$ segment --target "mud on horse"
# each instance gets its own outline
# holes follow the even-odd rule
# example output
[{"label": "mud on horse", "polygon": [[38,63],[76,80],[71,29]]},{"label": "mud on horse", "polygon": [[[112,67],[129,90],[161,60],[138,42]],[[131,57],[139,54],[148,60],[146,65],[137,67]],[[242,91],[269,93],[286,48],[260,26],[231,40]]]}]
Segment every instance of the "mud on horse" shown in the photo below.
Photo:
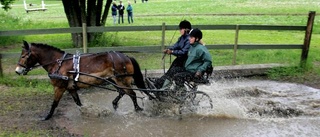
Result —
[{"label": "mud on horse", "polygon": [[[20,58],[15,70],[18,75],[25,75],[34,68],[41,66],[47,71],[54,89],[54,99],[50,110],[44,120],[50,119],[53,115],[54,111],[58,104],[64,92],[68,91],[71,95],[78,106],[82,106],[79,96],[77,92],[80,88],[86,88],[95,85],[99,85],[105,83],[106,81],[110,81],[119,87],[116,87],[119,93],[119,95],[112,101],[114,109],[118,109],[118,102],[125,94],[129,95],[134,105],[136,111],[144,110],[138,105],[136,94],[131,88],[131,83],[134,82],[139,89],[147,89],[146,88],[139,65],[135,59],[118,52],[106,52],[91,54],[81,54],[79,56],[67,53],[57,48],[45,44],[35,43],[30,44],[24,41]],[[149,94],[146,90],[141,90],[151,98],[155,98]],[[127,88],[118,88],[120,87],[125,87]]]}]

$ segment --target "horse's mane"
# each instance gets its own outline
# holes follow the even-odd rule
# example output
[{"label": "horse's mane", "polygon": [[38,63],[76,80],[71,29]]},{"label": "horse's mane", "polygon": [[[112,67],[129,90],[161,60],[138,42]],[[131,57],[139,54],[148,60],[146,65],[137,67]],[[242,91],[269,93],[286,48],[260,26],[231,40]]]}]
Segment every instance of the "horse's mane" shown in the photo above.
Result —
[{"label": "horse's mane", "polygon": [[60,49],[46,44],[38,43],[31,43],[31,45],[37,47],[38,48],[45,49],[49,51],[53,51],[52,50],[62,53],[66,53]]}]

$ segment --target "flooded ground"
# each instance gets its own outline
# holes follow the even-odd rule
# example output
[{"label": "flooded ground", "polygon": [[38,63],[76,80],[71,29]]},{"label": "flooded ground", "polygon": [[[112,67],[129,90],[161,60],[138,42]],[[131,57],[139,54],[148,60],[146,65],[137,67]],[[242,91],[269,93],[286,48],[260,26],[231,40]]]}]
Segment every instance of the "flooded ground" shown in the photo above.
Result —
[{"label": "flooded ground", "polygon": [[208,86],[199,86],[199,90],[203,91],[210,95],[213,101],[213,110],[200,110],[191,114],[181,116],[177,112],[177,106],[173,104],[159,103],[154,102],[147,99],[138,99],[139,103],[145,110],[141,112],[135,112],[131,101],[127,95],[120,100],[118,110],[114,111],[111,104],[112,100],[118,95],[115,92],[98,89],[94,89],[82,91],[80,97],[84,105],[83,107],[79,108],[74,104],[69,104],[63,118],[55,119],[60,126],[65,127],[72,133],[93,136],[128,136],[133,137],[166,136],[171,137],[175,136],[198,137],[206,137],[217,136],[221,137],[240,136],[248,137],[265,136],[302,136],[311,137],[320,136],[320,90],[302,85],[290,83],[284,83],[262,80],[236,79],[221,79],[213,82]]}]

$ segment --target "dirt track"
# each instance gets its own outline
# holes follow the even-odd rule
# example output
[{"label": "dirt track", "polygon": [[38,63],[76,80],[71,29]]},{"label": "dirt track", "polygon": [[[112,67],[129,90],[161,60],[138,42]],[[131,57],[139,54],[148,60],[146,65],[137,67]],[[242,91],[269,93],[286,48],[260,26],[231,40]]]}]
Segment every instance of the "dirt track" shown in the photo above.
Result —
[{"label": "dirt track", "polygon": [[[0,136],[5,132],[12,134],[17,133],[27,133],[27,135],[38,136],[84,136],[71,133],[71,131],[67,131],[65,127],[60,127],[57,122],[64,122],[68,120],[63,116],[67,110],[65,110],[67,105],[73,105],[76,107],[70,95],[65,94],[62,99],[54,114],[53,118],[47,121],[40,121],[46,114],[51,106],[53,95],[43,94],[35,92],[30,95],[19,95],[15,96],[9,95],[5,92],[13,92],[10,87],[0,85]],[[294,77],[284,77],[280,80],[282,81],[300,83],[306,85],[316,88],[320,89],[320,76],[313,74],[306,74],[304,77],[299,79]],[[267,79],[264,77],[254,77],[260,79]],[[30,133],[30,131],[36,131],[36,133]],[[65,123],[61,125],[68,125]],[[6,106],[10,105],[10,107]]]}]

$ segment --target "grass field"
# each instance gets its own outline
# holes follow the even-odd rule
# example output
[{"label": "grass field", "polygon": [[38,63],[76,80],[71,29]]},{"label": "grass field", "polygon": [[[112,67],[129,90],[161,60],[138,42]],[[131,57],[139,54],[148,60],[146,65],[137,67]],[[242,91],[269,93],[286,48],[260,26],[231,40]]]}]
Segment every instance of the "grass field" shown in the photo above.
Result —
[{"label": "grass field", "polygon": [[[190,21],[193,25],[254,24],[277,25],[306,25],[308,11],[316,11],[320,4],[320,0],[260,0],[256,1],[252,0],[231,0],[227,1],[223,0],[152,0],[147,3],[142,3],[138,0],[137,3],[133,3],[134,13],[134,24],[128,24],[126,19],[124,24],[118,24],[115,26],[129,26],[160,25],[164,22],[169,25],[178,25],[181,20],[186,19]],[[68,25],[61,1],[53,0],[46,0],[45,3],[48,10],[44,12],[41,11],[26,13],[23,7],[23,1],[16,1],[9,12],[0,11],[0,18],[3,25],[0,26],[1,30],[33,29],[46,28],[55,28],[68,27]],[[276,63],[282,63],[296,65],[299,63],[301,50],[238,50],[237,64]],[[240,31],[239,40],[239,44],[302,44],[304,39],[304,32],[286,31]],[[161,39],[161,32],[111,32],[105,33],[104,37],[92,46],[109,46],[113,45],[122,46],[135,46],[160,45]],[[63,49],[72,47],[70,34],[55,34],[53,35],[39,35],[6,37],[0,37],[0,46],[12,47],[9,51],[19,51],[22,39],[32,42],[46,43]],[[235,31],[225,30],[215,30],[213,31],[204,31],[204,36],[203,40],[208,44],[230,44],[234,43]],[[317,55],[320,51],[320,18],[316,16],[308,61],[311,66],[317,65],[320,59]],[[136,55],[143,68],[149,69],[162,68],[161,56],[160,52],[158,56],[143,54]],[[216,50],[211,51],[215,66],[227,65],[231,65],[233,52],[230,50]],[[166,45],[171,45],[178,39],[179,33],[175,31],[168,31],[166,34]],[[30,8],[40,6],[41,0],[27,0],[27,2],[36,5]],[[109,15],[106,26],[113,26],[111,17]],[[231,14],[251,14],[241,16]],[[148,57],[148,61],[143,60]],[[128,3],[124,2],[125,6]]]}]

